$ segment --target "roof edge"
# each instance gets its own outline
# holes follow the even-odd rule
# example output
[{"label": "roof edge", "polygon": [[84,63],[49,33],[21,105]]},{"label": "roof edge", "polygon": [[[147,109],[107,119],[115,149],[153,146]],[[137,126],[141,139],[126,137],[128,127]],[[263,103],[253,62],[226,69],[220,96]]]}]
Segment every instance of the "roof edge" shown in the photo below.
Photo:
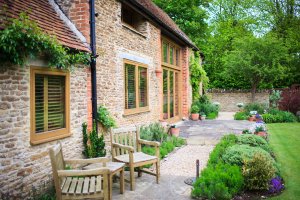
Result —
[{"label": "roof edge", "polygon": [[70,20],[63,12],[56,3],[55,0],[48,0],[49,3],[58,15],[63,22],[64,22],[66,26],[70,28],[70,29],[80,40],[90,51],[90,47],[89,44],[87,42],[86,38],[84,36]]},{"label": "roof edge", "polygon": [[127,1],[122,0],[120,1],[129,3],[128,2],[132,5],[135,6],[140,9],[149,16],[157,23],[162,27],[166,29],[167,31],[172,33],[173,34],[178,38],[182,40],[182,41],[190,46],[193,50],[200,51],[200,50],[197,46],[186,39],[179,34],[171,28],[168,26],[152,13],[148,10],[145,8],[140,4],[134,0],[125,0]]}]

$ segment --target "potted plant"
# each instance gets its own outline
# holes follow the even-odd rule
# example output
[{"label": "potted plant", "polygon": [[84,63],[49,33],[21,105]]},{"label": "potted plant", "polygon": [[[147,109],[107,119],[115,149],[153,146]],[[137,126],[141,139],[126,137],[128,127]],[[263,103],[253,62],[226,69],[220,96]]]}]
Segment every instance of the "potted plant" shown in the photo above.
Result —
[{"label": "potted plant", "polygon": [[192,106],[190,112],[191,110],[191,117],[193,121],[195,121],[199,120],[199,107],[196,105],[194,105]]},{"label": "potted plant", "polygon": [[257,126],[255,129],[255,134],[259,136],[266,137],[267,135],[265,128],[262,126]]},{"label": "potted plant", "polygon": [[205,120],[206,116],[204,112],[200,112],[201,120]]},{"label": "potted plant", "polygon": [[170,130],[170,134],[173,136],[178,137],[179,136],[180,128],[177,128],[176,125],[171,125]]}]

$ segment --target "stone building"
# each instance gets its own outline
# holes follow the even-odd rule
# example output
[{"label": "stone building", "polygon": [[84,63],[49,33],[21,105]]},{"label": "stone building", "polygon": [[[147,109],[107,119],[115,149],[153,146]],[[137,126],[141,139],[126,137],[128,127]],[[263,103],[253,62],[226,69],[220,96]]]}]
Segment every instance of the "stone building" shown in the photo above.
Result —
[{"label": "stone building", "polygon": [[[158,121],[176,122],[187,116],[192,99],[191,87],[189,81],[189,59],[191,51],[199,49],[190,40],[177,26],[170,17],[149,0],[95,0],[97,16],[96,21],[97,61],[97,91],[98,105],[105,105],[116,120],[118,127],[146,124]],[[66,157],[82,157],[82,139],[81,124],[87,120],[90,128],[92,123],[91,106],[91,87],[89,66],[79,66],[72,72],[64,72],[47,68],[47,64],[42,60],[38,59],[29,61],[30,66],[22,67],[17,66],[9,67],[0,65],[0,200],[6,197],[17,198],[27,197],[33,188],[38,189],[45,182],[49,182],[52,178],[50,162],[47,149],[61,139]],[[1,10],[6,3],[8,7],[8,12],[0,12],[0,21],[4,13],[15,19],[21,11],[27,11],[31,19],[37,22],[40,27],[48,33],[56,36],[60,43],[67,47],[84,51],[88,51],[89,35],[89,0],[39,0],[17,1],[0,0]],[[39,90],[43,90],[42,83],[62,85],[63,91],[59,90],[64,99],[63,122],[52,131],[43,129],[36,118],[38,110],[36,104]],[[4,23],[0,23],[0,29],[4,28]],[[49,98],[47,94],[42,99]]]}]

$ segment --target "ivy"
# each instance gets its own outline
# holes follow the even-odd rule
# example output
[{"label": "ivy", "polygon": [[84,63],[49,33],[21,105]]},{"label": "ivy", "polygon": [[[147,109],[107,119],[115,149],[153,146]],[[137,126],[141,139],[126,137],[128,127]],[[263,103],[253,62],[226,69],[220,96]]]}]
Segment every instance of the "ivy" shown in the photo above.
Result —
[{"label": "ivy", "polygon": [[74,64],[89,64],[90,54],[88,53],[75,51],[65,47],[58,43],[57,39],[53,36],[48,35],[43,32],[33,20],[32,22],[25,13],[21,13],[18,19],[11,19],[12,23],[0,32],[0,62],[5,63],[9,63],[21,66],[27,65],[26,60],[29,58],[33,59],[39,56],[45,58],[48,62],[50,67],[56,67],[62,69],[66,69],[70,70]]},{"label": "ivy", "polygon": [[99,122],[107,129],[111,128],[116,127],[116,123],[115,121],[111,116],[109,112],[106,107],[105,107],[101,105],[102,106],[99,106],[97,111],[98,117],[98,122]]},{"label": "ivy", "polygon": [[192,92],[193,100],[199,99],[199,91],[200,83],[202,80],[203,88],[205,89],[207,88],[209,80],[204,69],[203,68],[200,64],[200,58],[199,53],[195,53],[195,55],[192,55],[190,59],[190,81],[192,88]]}]

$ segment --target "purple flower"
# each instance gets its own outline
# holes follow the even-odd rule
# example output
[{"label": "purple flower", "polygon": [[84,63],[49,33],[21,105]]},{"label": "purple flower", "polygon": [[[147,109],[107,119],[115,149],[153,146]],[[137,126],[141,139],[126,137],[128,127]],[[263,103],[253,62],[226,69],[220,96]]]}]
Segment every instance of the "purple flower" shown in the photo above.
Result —
[{"label": "purple flower", "polygon": [[281,191],[283,188],[284,190],[284,185],[282,183],[282,179],[280,177],[276,177],[272,179],[271,180],[270,182],[269,193],[277,193]]}]

